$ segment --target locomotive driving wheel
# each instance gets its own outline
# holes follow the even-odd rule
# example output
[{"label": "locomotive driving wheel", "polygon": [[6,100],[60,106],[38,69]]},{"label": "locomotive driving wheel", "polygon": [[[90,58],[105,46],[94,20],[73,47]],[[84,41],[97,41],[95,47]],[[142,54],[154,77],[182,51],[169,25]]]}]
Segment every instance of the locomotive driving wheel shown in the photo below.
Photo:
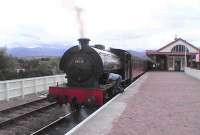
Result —
[{"label": "locomotive driving wheel", "polygon": [[80,105],[79,105],[76,97],[73,97],[71,103],[71,108],[74,109],[79,110],[80,109]]}]

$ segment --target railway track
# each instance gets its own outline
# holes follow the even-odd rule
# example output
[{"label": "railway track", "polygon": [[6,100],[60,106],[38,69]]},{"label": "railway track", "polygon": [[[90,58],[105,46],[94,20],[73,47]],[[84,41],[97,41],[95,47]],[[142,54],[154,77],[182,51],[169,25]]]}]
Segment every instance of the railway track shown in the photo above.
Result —
[{"label": "railway track", "polygon": [[50,103],[47,101],[47,98],[44,98],[37,100],[23,104],[13,107],[5,109],[5,110],[0,111],[0,127],[4,127],[12,123],[24,118],[25,117],[31,116],[34,113],[47,109],[56,105],[56,102]]},{"label": "railway track", "polygon": [[77,111],[78,110],[75,110],[61,117],[47,125],[38,130],[31,134],[32,135],[40,135],[44,133],[47,133],[51,127],[55,127],[55,126],[60,124],[61,122],[65,120],[65,118],[69,117],[71,115]]},{"label": "railway track", "polygon": [[18,134],[22,134],[24,135],[29,134],[37,135],[39,134],[52,132],[51,129],[55,129],[50,127],[54,127],[59,130],[59,132],[65,133],[67,128],[67,130],[69,130],[75,126],[84,119],[90,115],[93,111],[94,110],[87,110],[86,108],[82,108],[78,111],[69,109],[69,107],[67,106],[58,106],[56,102],[50,103],[45,99],[39,99],[41,100],[31,102],[10,108],[0,111],[0,134],[9,135]]},{"label": "railway track", "polygon": [[82,121],[90,115],[99,108],[89,108],[91,109],[86,108],[82,108],[79,110],[75,110],[61,117],[47,125],[46,125],[38,130],[30,134],[33,135],[62,135],[69,131],[70,130],[74,127],[76,126]]},{"label": "railway track", "polygon": [[0,134],[8,135],[17,134],[22,134],[41,135],[45,134],[52,135],[56,134],[59,135],[64,134],[74,127],[91,114],[97,109],[88,109],[83,107],[78,111],[75,110],[66,112],[65,113],[66,109],[63,110],[60,106],[56,106],[57,102],[49,103],[46,98],[42,99],[38,100],[10,108],[0,111]]}]

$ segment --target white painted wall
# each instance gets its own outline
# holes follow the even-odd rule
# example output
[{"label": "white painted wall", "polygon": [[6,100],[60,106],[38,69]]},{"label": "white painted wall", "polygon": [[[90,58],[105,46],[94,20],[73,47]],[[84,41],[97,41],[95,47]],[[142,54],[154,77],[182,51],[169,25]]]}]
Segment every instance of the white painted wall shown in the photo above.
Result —
[{"label": "white painted wall", "polygon": [[185,74],[186,74],[200,80],[200,70],[189,68],[190,67],[185,67]]},{"label": "white painted wall", "polygon": [[172,48],[177,45],[183,45],[188,48],[189,52],[192,53],[198,53],[198,50],[189,45],[184,42],[180,40],[178,40],[169,46],[161,50],[160,52],[171,52]]},{"label": "white painted wall", "polygon": [[11,98],[16,97],[20,97],[18,96],[24,97],[25,95],[34,93],[37,94],[37,92],[47,91],[49,86],[54,86],[58,83],[59,84],[63,84],[61,83],[67,82],[67,79],[65,79],[65,75],[63,74],[61,75],[56,75],[50,76],[38,77],[23,79],[10,80],[4,81],[0,81],[0,100],[7,100],[7,101]]}]

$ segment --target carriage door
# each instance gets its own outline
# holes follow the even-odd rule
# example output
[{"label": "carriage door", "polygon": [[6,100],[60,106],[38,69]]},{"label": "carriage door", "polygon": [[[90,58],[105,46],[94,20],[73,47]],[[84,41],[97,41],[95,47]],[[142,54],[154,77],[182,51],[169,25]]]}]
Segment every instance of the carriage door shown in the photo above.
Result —
[{"label": "carriage door", "polygon": [[125,55],[125,66],[124,64],[125,68],[124,67],[125,71],[125,80],[130,79],[131,79],[131,71],[132,73],[131,68],[131,55],[127,53]]}]

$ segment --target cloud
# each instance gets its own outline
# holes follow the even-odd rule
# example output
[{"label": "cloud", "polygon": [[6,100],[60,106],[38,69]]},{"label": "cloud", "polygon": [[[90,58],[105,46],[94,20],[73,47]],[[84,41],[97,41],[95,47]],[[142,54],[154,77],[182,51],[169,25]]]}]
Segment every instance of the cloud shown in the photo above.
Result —
[{"label": "cloud", "polygon": [[4,33],[5,37],[2,37],[2,40],[4,40],[3,44],[1,44],[1,46],[5,46],[5,44],[8,48],[13,47],[26,47],[30,48],[37,47],[44,45],[49,45],[54,44],[54,45],[58,44],[59,45],[61,44],[65,45],[67,43],[71,44],[70,42],[65,39],[60,38],[50,34],[45,29],[33,26],[24,25],[20,27],[19,27],[14,31],[9,33],[8,32],[6,36]]},{"label": "cloud", "polygon": [[[91,44],[100,43],[104,44],[109,47],[109,46],[118,48],[137,49],[154,49],[159,48],[172,41],[176,35],[185,39],[198,47],[200,44],[200,33],[199,29],[200,25],[200,7],[199,0],[153,0],[149,1],[143,0],[138,1],[134,0],[100,0],[102,1],[94,0],[77,0],[73,1],[80,7],[83,8],[83,20],[86,26],[86,36],[92,40]],[[76,21],[76,15],[74,11],[65,9],[62,4],[62,0],[28,0],[18,0],[14,1],[10,0],[3,1],[0,0],[0,14],[1,18],[0,25],[0,46],[7,44],[10,48],[15,45],[19,46],[24,45],[30,47],[37,46],[43,44],[45,45],[53,43],[66,43],[67,41],[76,45],[79,37],[78,30],[78,24]]]}]

